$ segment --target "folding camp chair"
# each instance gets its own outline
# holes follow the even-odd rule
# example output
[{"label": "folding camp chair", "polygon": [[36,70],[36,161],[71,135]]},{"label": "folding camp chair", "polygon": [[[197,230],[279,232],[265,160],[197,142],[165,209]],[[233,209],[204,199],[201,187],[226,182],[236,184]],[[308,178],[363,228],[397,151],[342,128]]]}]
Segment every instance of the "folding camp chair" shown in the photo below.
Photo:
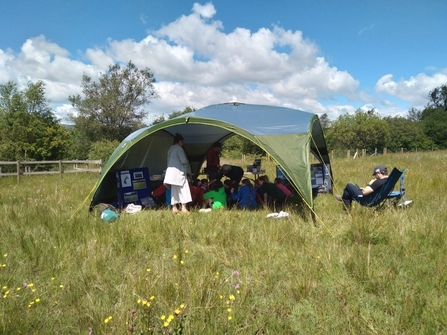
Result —
[{"label": "folding camp chair", "polygon": [[411,200],[406,200],[405,176],[405,172],[406,168],[402,169],[402,174],[400,178],[400,180],[399,189],[395,191],[391,191],[388,195],[387,198],[390,202],[392,205],[397,206],[403,208],[408,206],[414,202]]},{"label": "folding camp chair", "polygon": [[[383,209],[385,207],[393,206],[396,207],[406,207],[413,202],[410,200],[405,200],[405,189],[404,176],[405,168],[401,171],[394,167],[393,169],[387,179],[387,180],[377,193],[375,192],[363,198],[363,205],[368,207],[372,207],[376,211]],[[393,191],[398,181],[400,182],[399,190]]]}]

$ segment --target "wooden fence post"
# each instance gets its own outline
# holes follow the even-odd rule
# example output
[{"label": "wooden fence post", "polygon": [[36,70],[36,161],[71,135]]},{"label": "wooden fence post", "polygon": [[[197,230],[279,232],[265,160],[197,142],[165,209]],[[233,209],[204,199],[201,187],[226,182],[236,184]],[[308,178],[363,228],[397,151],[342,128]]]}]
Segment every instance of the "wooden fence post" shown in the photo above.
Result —
[{"label": "wooden fence post", "polygon": [[16,162],[17,174],[17,180],[19,184],[20,181],[20,162],[18,161]]},{"label": "wooden fence post", "polygon": [[347,153],[347,157],[349,160],[350,156],[350,151],[348,148]]}]

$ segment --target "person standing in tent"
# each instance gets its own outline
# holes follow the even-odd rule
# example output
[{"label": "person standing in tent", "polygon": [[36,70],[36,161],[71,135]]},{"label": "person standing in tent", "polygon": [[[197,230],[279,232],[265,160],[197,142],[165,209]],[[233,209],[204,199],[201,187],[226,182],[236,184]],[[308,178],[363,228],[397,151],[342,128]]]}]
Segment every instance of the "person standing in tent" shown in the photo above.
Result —
[{"label": "person standing in tent", "polygon": [[208,151],[206,155],[206,172],[208,176],[209,181],[213,182],[217,180],[220,180],[220,167],[221,169],[220,162],[220,151],[222,148],[222,146],[220,142],[215,142],[212,146]]},{"label": "person standing in tent", "polygon": [[[183,148],[184,140],[183,135],[176,133],[174,137],[174,142],[167,152],[167,169],[165,174],[164,183],[171,192],[171,198],[172,212],[175,214],[179,213],[186,214],[190,213],[185,205],[192,201],[187,174],[190,173],[190,169],[189,162]],[[177,206],[181,203],[181,211]]]}]

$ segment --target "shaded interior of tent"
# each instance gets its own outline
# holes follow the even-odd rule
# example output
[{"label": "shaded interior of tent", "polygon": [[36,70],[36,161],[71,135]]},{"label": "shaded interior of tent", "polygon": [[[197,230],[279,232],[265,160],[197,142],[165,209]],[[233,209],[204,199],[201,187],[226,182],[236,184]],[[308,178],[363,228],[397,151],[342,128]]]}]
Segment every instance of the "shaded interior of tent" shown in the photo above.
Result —
[{"label": "shaded interior of tent", "polygon": [[208,106],[162,123],[135,131],[120,143],[105,165],[94,191],[90,209],[99,203],[112,203],[116,201],[117,195],[117,184],[115,175],[117,171],[138,168],[148,168],[150,175],[162,175],[167,166],[167,151],[173,143],[173,136],[179,132],[185,139],[183,147],[189,159],[192,173],[197,176],[204,162],[206,154],[214,142],[223,141],[235,135],[243,136],[257,145],[267,153],[283,170],[287,175],[291,184],[309,207],[313,209],[313,204],[310,171],[310,155],[315,156],[320,163],[330,164],[329,157],[323,132],[318,116],[314,114],[284,107],[235,103],[228,103]]}]

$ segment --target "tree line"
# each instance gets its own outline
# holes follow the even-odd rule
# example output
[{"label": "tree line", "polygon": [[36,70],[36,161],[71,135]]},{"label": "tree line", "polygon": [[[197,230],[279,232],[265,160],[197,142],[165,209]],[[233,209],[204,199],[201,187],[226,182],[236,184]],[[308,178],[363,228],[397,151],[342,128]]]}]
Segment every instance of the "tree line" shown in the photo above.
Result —
[{"label": "tree line", "polygon": [[[144,121],[148,115],[146,111],[147,105],[158,96],[154,88],[155,78],[149,68],[140,69],[130,62],[124,65],[112,65],[95,80],[85,74],[81,78],[82,95],[72,95],[67,98],[76,112],[67,114],[70,126],[62,124],[50,107],[50,101],[46,98],[45,85],[42,81],[28,83],[24,89],[19,90],[17,83],[10,81],[0,86],[0,161],[28,161],[82,159],[101,159],[105,162],[122,140],[134,131],[148,125]],[[369,152],[386,147],[389,152],[442,149],[447,149],[447,83],[429,92],[427,105],[421,110],[411,108],[406,116],[382,117],[373,109],[365,111],[359,109],[353,114],[345,114],[331,121],[326,113],[321,116],[320,121],[324,130],[329,150],[365,149]],[[224,142],[224,153],[230,156],[251,155],[263,155],[262,150],[248,140],[236,136]],[[196,110],[192,107],[187,107],[181,111],[173,111],[167,118],[169,119]],[[150,125],[165,121],[165,115],[158,115]]]},{"label": "tree line", "polygon": [[368,152],[373,152],[377,149],[381,150],[385,148],[390,152],[407,151],[447,149],[447,85],[443,84],[429,93],[427,105],[421,110],[411,108],[406,116],[382,117],[373,109],[366,111],[356,110],[354,114],[343,114],[333,121],[328,119],[327,115],[323,115],[320,120],[324,129],[329,150],[349,150],[364,149]]}]

